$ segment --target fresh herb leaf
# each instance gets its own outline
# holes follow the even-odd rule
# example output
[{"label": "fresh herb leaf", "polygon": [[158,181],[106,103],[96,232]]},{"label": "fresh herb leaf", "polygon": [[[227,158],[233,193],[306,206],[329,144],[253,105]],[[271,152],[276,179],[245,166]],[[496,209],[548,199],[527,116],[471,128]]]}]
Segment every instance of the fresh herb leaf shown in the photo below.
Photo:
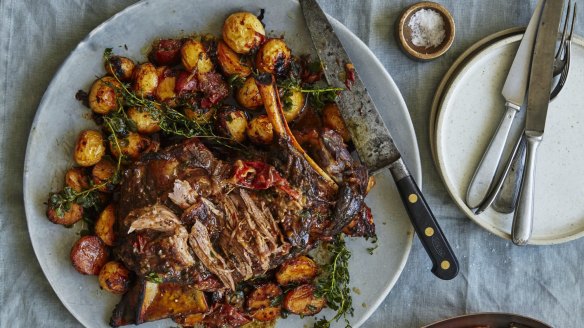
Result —
[{"label": "fresh herb leaf", "polygon": [[159,284],[163,282],[163,280],[158,274],[154,272],[149,272],[145,277],[145,279],[149,281],[154,283]]}]

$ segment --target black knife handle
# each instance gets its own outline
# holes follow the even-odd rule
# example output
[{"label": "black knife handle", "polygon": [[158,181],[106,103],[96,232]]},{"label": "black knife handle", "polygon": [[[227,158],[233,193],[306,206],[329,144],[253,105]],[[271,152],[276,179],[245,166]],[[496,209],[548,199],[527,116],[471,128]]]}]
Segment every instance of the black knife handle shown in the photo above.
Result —
[{"label": "black knife handle", "polygon": [[412,224],[421,242],[432,261],[433,266],[431,271],[439,278],[445,280],[453,279],[458,274],[459,268],[459,264],[457,259],[421,192],[411,175],[409,175],[396,181],[396,184],[403,202],[410,218]]}]

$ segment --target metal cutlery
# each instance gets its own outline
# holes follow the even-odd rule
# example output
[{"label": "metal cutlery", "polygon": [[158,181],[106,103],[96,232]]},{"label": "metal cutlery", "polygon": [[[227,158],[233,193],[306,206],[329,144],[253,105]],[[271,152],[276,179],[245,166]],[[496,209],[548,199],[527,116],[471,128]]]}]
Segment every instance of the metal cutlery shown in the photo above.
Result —
[{"label": "metal cutlery", "polygon": [[506,101],[505,105],[506,109],[505,113],[480,162],[467,189],[466,202],[470,209],[478,208],[484,201],[492,187],[497,171],[513,121],[516,115],[520,110],[524,102],[528,84],[531,56],[542,9],[546,0],[540,0],[529,23],[504,84],[502,93]]},{"label": "metal cutlery", "polygon": [[537,149],[543,138],[552,83],[555,45],[563,7],[563,0],[546,0],[543,9],[538,28],[531,65],[528,90],[525,131],[524,135],[527,143],[526,152],[526,164],[518,200],[518,205],[514,215],[512,229],[512,241],[517,245],[525,245],[530,238],[533,226],[534,206],[534,199],[535,167],[537,156]]},{"label": "metal cutlery", "polygon": [[[486,198],[476,211],[479,214],[492,205],[493,209],[501,213],[511,213],[515,210],[519,193],[520,185],[524,167],[525,151],[525,140],[522,132],[514,145],[513,149],[497,182],[491,190]],[[570,0],[563,24],[564,26],[559,47],[554,60],[554,81],[559,74],[559,76],[550,96],[550,103],[554,100],[565,85],[570,67],[571,45],[572,36],[576,17],[576,4],[572,7]],[[568,26],[571,27],[568,33]]]},{"label": "metal cutlery", "polygon": [[437,277],[447,280],[454,278],[457,274],[459,269],[458,262],[450,246],[416,183],[407,168],[388,130],[354,67],[350,58],[346,52],[321,8],[315,0],[300,0],[302,11],[314,45],[322,65],[326,80],[331,86],[345,88],[347,82],[351,85],[350,90],[341,93],[338,98],[337,103],[343,118],[351,134],[353,143],[362,162],[369,168],[370,172],[376,172],[385,168],[389,168],[412,224],[421,242],[433,263],[432,271]]}]

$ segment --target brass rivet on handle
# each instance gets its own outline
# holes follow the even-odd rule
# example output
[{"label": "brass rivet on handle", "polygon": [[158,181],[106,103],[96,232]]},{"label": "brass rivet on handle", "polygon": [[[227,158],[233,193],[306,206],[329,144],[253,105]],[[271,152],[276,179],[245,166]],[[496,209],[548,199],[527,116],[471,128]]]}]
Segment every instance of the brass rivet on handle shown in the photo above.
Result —
[{"label": "brass rivet on handle", "polygon": [[443,260],[441,263],[441,268],[444,270],[448,270],[450,267],[450,262],[446,260]]},{"label": "brass rivet on handle", "polygon": [[408,197],[408,201],[413,204],[414,203],[416,203],[418,199],[418,196],[415,194],[410,194]]},{"label": "brass rivet on handle", "polygon": [[425,235],[429,237],[433,236],[434,232],[434,229],[431,227],[427,227],[424,231]]}]

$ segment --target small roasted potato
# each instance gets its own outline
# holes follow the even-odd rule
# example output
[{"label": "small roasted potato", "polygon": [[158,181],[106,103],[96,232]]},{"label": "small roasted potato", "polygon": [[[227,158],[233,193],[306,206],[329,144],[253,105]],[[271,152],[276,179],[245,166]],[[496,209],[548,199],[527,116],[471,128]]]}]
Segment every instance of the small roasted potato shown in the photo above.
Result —
[{"label": "small roasted potato", "polygon": [[177,80],[176,73],[170,69],[165,67],[165,68],[161,70],[159,68],[159,82],[155,93],[155,97],[158,101],[163,102],[173,107],[176,106],[177,93],[176,90],[176,82]]},{"label": "small roasted potato", "polygon": [[79,273],[89,275],[98,275],[104,265],[108,262],[109,252],[106,245],[98,236],[88,235],[80,238],[73,246],[71,250],[70,256],[73,266]]},{"label": "small roasted potato", "polygon": [[150,112],[149,110],[137,107],[130,107],[127,111],[128,118],[132,120],[135,124],[136,128],[139,133],[148,134],[154,133],[160,131],[160,120],[155,113]]},{"label": "small roasted potato", "polygon": [[247,129],[247,135],[249,139],[253,142],[257,144],[269,144],[272,142],[274,134],[272,124],[267,115],[260,115],[253,118],[249,123]]},{"label": "small roasted potato", "polygon": [[112,161],[105,157],[101,161],[94,165],[92,169],[92,179],[94,186],[101,186],[97,189],[102,192],[110,192],[111,185],[110,183],[113,176],[115,174],[116,166]]},{"label": "small roasted potato", "polygon": [[159,81],[157,69],[152,63],[146,62],[135,67],[133,73],[132,82],[133,80],[132,88],[135,93],[140,97],[145,97],[150,96],[154,94],[158,86]]},{"label": "small roasted potato", "polygon": [[119,107],[118,100],[120,96],[119,88],[120,90],[121,85],[113,76],[106,76],[96,80],[92,85],[88,97],[89,108],[96,114],[107,114],[115,110]]},{"label": "small roasted potato", "polygon": [[300,256],[284,262],[276,273],[276,279],[279,285],[285,286],[286,285],[293,284],[306,283],[312,280],[317,276],[318,272],[318,268],[315,262],[311,259],[305,256]]},{"label": "small roasted potato", "polygon": [[275,319],[280,315],[281,309],[281,300],[282,290],[276,284],[268,283],[259,286],[250,293],[247,298],[247,308],[255,319],[261,321],[270,321]]},{"label": "small roasted potato", "polygon": [[89,187],[89,179],[85,173],[83,168],[77,167],[71,167],[65,174],[65,185],[71,188],[77,192],[81,192]]},{"label": "small roasted potato", "polygon": [[235,141],[241,143],[246,139],[246,133],[248,122],[245,112],[234,107],[223,107],[218,113],[217,123],[220,131],[226,137],[230,138]]},{"label": "small roasted potato", "polygon": [[129,270],[121,263],[117,261],[110,261],[105,264],[101,269],[99,273],[98,279],[100,287],[105,290],[114,294],[124,294],[129,290],[131,274]]},{"label": "small roasted potato", "polygon": [[82,206],[76,203],[71,203],[69,209],[63,211],[63,213],[59,213],[55,208],[48,207],[46,214],[50,221],[56,224],[60,224],[65,226],[69,226],[81,220],[83,217],[84,210]]},{"label": "small roasted potato", "polygon": [[284,40],[276,38],[272,38],[261,45],[256,55],[255,66],[261,72],[265,72],[281,76],[285,75],[290,66],[291,58],[291,52]]},{"label": "small roasted potato", "polygon": [[207,52],[203,43],[199,41],[191,40],[186,40],[182,46],[181,51],[181,59],[182,63],[186,70],[191,71],[196,70],[198,74],[203,74],[212,71],[214,67],[212,62]]},{"label": "small roasted potato", "polygon": [[74,159],[77,164],[84,167],[92,166],[99,162],[105,154],[106,150],[102,133],[96,130],[84,130],[79,134],[74,151]]},{"label": "small roasted potato", "polygon": [[108,60],[104,62],[104,66],[106,71],[109,75],[117,77],[121,81],[129,81],[132,77],[133,70],[135,67],[135,63],[130,59],[126,57],[120,56],[111,56]]},{"label": "small roasted potato", "polygon": [[253,49],[257,48],[265,39],[265,30],[260,20],[254,15],[248,12],[237,12],[232,14],[225,20],[222,31],[223,40],[234,52],[241,54],[247,54]]},{"label": "small roasted potato", "polygon": [[211,122],[216,112],[215,108],[211,107],[210,108],[192,107],[185,107],[184,112],[185,116],[191,120],[199,124],[207,124]]},{"label": "small roasted potato", "polygon": [[247,109],[255,109],[263,105],[263,101],[258,88],[255,79],[252,77],[248,77],[240,88],[238,88],[235,94],[235,98],[239,104]]},{"label": "small roasted potato", "polygon": [[127,137],[123,138],[118,138],[117,144],[113,138],[110,139],[109,145],[111,153],[117,158],[121,154],[128,157],[133,160],[136,160],[145,150],[149,149],[151,145],[151,141],[150,139],[139,134],[140,133],[130,132]]},{"label": "small roasted potato", "polygon": [[333,130],[339,134],[343,139],[345,143],[351,139],[350,134],[346,126],[344,121],[341,116],[339,109],[336,103],[327,103],[324,107],[322,111],[322,115],[323,125]]},{"label": "small roasted potato", "polygon": [[100,214],[96,222],[94,227],[95,233],[106,245],[110,246],[114,246],[115,240],[114,225],[116,221],[115,207],[113,204],[109,204]]},{"label": "small roasted potato", "polygon": [[217,58],[223,72],[227,75],[237,75],[240,77],[246,77],[251,74],[251,68],[244,62],[239,54],[235,52],[223,41],[219,41],[217,45]]},{"label": "small roasted potato", "polygon": [[294,89],[290,89],[284,90],[280,89],[280,97],[283,111],[285,118],[287,122],[291,122],[298,117],[305,107],[306,101],[305,95],[301,91]]},{"label": "small roasted potato", "polygon": [[282,307],[292,313],[305,316],[313,315],[319,313],[326,304],[326,300],[321,297],[316,297],[315,293],[316,287],[310,284],[305,284],[297,287],[287,293],[284,298]]}]

